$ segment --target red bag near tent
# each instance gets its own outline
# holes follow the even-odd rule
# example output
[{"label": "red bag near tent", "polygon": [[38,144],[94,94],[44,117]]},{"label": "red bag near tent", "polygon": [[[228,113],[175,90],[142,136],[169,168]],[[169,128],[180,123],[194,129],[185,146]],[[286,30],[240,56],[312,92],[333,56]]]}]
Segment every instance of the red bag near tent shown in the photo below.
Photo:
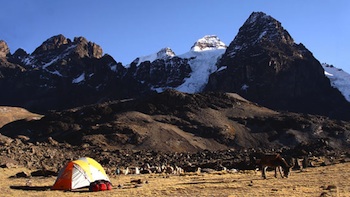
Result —
[{"label": "red bag near tent", "polygon": [[109,181],[103,180],[99,180],[92,182],[89,187],[89,191],[96,192],[96,191],[100,191],[111,190],[112,189],[112,185]]}]

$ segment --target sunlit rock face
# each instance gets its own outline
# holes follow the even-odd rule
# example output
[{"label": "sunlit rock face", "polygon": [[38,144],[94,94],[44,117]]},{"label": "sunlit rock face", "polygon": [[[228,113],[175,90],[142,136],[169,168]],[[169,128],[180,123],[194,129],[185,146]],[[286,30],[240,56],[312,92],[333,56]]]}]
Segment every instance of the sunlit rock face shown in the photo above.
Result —
[{"label": "sunlit rock face", "polygon": [[5,57],[9,54],[10,50],[6,42],[2,40],[0,40],[0,58],[1,58]]}]

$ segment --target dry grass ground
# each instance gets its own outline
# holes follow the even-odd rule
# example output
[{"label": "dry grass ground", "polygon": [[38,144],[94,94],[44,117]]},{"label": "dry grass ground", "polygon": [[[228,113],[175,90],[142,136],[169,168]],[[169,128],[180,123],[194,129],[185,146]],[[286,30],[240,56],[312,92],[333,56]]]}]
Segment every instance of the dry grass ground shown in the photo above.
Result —
[{"label": "dry grass ground", "polygon": [[[193,197],[198,196],[266,196],[314,196],[350,196],[350,163],[344,163],[335,165],[315,168],[307,168],[304,172],[293,171],[291,176],[287,179],[278,178],[274,178],[272,170],[267,173],[267,180],[263,180],[260,173],[251,171],[238,173],[190,174],[179,176],[151,175],[131,175],[114,177],[110,177],[114,187],[112,191],[98,192],[89,192],[85,189],[78,191],[71,192],[57,191],[50,191],[48,188],[55,182],[55,177],[47,178],[8,178],[21,171],[30,172],[26,169],[20,168],[4,169],[0,169],[0,188],[1,192],[0,196],[25,196],[29,197],[34,196],[48,196],[52,197],[63,196],[144,196],[189,196]],[[131,181],[141,179],[142,184],[133,183]],[[123,186],[118,189],[118,185]]]}]

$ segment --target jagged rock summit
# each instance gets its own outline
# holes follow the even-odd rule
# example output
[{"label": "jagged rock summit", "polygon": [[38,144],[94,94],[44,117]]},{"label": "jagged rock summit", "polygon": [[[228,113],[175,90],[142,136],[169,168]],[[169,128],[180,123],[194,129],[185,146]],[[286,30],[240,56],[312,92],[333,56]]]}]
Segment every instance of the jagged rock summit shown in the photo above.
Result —
[{"label": "jagged rock summit", "polygon": [[103,49],[98,45],[94,43],[89,41],[83,37],[75,37],[73,41],[60,34],[50,38],[45,41],[33,52],[29,58],[27,58],[25,64],[37,67],[42,67],[40,66],[46,67],[51,65],[69,56],[73,56],[76,58],[94,58],[98,59],[103,57]]},{"label": "jagged rock summit", "polygon": [[225,49],[228,47],[215,35],[207,35],[205,36],[194,43],[195,44],[191,47],[191,51],[201,51],[210,50],[221,49]]},{"label": "jagged rock summit", "polygon": [[[263,42],[264,40],[281,42],[289,45],[293,45],[294,41],[288,32],[282,27],[281,23],[272,17],[262,12],[253,12],[246,21],[241,28],[242,32],[238,35],[246,37],[242,39],[237,38],[236,41],[241,41],[246,39],[250,39],[250,42],[246,42],[246,44],[254,44],[258,42]],[[245,43],[234,43],[238,45],[242,45]]]},{"label": "jagged rock summit", "polygon": [[349,104],[337,90],[331,87],[329,80],[325,75],[321,64],[303,44],[296,44],[288,33],[276,19],[261,12],[254,12],[250,16],[239,30],[238,34],[230,44],[225,53],[219,61],[218,66],[219,70],[211,75],[206,90],[214,91],[235,92],[250,100],[273,109],[286,110],[297,112],[320,114],[333,117],[345,117],[344,115],[349,113]]}]

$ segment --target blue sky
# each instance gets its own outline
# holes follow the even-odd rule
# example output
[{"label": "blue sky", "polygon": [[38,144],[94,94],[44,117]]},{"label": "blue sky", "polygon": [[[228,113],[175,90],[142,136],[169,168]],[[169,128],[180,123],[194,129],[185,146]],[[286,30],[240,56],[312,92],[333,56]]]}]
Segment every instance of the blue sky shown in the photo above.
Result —
[{"label": "blue sky", "polygon": [[30,54],[43,42],[54,35],[61,34],[71,39],[78,36],[82,36],[100,45],[105,53],[112,55],[115,60],[126,65],[137,57],[154,53],[165,47],[171,47],[175,53],[179,55],[189,51],[194,42],[205,35],[213,34],[218,36],[227,46],[233,40],[241,26],[253,11],[262,11],[280,21],[282,25],[291,35],[297,43],[303,43],[314,55],[321,62],[326,62],[340,68],[350,73],[350,64],[348,60],[350,55],[350,0],[295,0],[291,1],[275,0],[176,0],[172,1],[166,0],[63,0],[56,1],[52,0],[0,0],[1,6],[0,29],[0,40],[5,40],[8,44],[12,53],[18,48],[23,48]]}]

